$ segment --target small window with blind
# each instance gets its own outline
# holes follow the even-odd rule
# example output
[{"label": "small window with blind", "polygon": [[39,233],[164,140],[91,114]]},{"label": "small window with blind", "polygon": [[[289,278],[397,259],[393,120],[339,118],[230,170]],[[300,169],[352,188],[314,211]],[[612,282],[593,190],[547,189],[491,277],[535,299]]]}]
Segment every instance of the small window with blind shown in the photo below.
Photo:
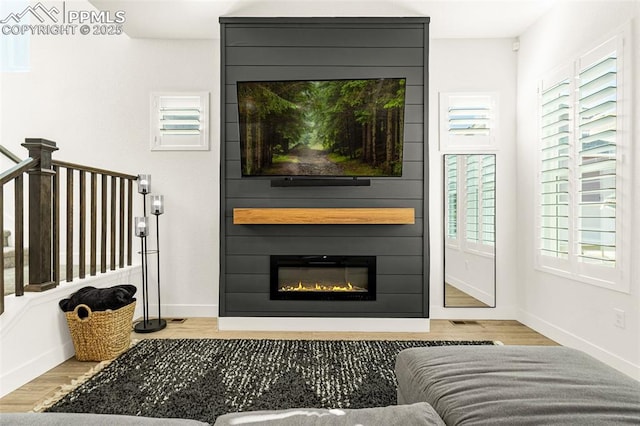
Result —
[{"label": "small window with blind", "polygon": [[497,94],[493,93],[440,93],[440,147],[441,151],[460,150],[496,150],[497,108]]},{"label": "small window with blind", "polygon": [[209,150],[209,128],[208,121],[209,97],[207,92],[192,92],[188,93],[151,93],[151,150]]},{"label": "small window with blind", "polygon": [[629,109],[629,88],[624,83],[624,76],[629,74],[630,61],[624,62],[626,46],[623,42],[626,30],[577,58],[568,66],[543,79],[540,92],[539,199],[538,230],[539,234],[538,266],[543,269],[586,282],[622,291],[629,291],[629,242],[625,240],[624,229],[628,229],[630,222],[620,214],[623,202],[629,199],[628,175],[629,169],[622,161],[623,153],[630,148],[628,125]]}]

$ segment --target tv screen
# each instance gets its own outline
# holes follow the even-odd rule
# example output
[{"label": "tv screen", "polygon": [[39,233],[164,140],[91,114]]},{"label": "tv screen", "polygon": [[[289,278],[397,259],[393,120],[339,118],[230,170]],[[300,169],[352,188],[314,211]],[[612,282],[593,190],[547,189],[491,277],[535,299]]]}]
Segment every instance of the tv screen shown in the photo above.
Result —
[{"label": "tv screen", "polygon": [[334,177],[381,176],[402,176],[402,166],[405,92],[405,78],[382,78],[378,79],[327,80],[317,81],[270,81],[238,82],[237,86],[242,176],[330,176]]}]

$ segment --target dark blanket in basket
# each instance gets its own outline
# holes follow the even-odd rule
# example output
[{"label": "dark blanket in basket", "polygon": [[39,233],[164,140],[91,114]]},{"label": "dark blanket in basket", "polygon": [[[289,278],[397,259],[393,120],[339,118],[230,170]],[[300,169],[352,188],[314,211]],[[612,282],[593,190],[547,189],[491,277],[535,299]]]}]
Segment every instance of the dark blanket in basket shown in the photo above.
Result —
[{"label": "dark blanket in basket", "polygon": [[59,306],[65,312],[73,311],[78,305],[82,304],[86,305],[93,311],[98,311],[115,310],[130,304],[136,300],[134,296],[137,290],[134,285],[124,284],[115,286],[108,288],[97,288],[89,286],[80,289],[68,298],[60,301]]}]

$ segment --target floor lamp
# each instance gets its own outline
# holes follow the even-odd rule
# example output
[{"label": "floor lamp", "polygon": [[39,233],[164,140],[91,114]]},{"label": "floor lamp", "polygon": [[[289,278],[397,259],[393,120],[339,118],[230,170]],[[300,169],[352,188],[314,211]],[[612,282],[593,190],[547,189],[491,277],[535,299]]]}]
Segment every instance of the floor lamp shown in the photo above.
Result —
[{"label": "floor lamp", "polygon": [[[149,220],[147,216],[146,201],[146,196],[150,193],[151,185],[151,175],[138,175],[138,192],[143,196],[143,217],[135,217],[135,233],[141,240],[142,285],[143,307],[143,320],[137,323],[134,327],[134,331],[138,333],[149,333],[161,330],[165,328],[167,324],[165,320],[161,318],[160,285],[159,218],[159,216],[164,212],[163,195],[152,195],[151,200],[152,204],[151,208],[151,212],[156,218],[156,250],[148,250],[147,239],[150,233]],[[157,254],[157,278],[158,312],[157,319],[149,319],[149,291],[148,254]]]}]

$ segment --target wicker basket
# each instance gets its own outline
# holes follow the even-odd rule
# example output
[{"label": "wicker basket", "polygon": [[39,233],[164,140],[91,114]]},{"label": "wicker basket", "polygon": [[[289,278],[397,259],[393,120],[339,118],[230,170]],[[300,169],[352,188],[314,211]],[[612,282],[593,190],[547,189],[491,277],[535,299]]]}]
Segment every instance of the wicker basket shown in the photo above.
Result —
[{"label": "wicker basket", "polygon": [[[86,304],[80,304],[72,311],[65,313],[75,349],[75,358],[80,361],[100,361],[112,359],[124,352],[130,347],[133,316],[136,302],[133,302],[117,310],[99,311],[92,311]],[[89,313],[85,318],[81,318],[77,313],[82,309]]]}]

